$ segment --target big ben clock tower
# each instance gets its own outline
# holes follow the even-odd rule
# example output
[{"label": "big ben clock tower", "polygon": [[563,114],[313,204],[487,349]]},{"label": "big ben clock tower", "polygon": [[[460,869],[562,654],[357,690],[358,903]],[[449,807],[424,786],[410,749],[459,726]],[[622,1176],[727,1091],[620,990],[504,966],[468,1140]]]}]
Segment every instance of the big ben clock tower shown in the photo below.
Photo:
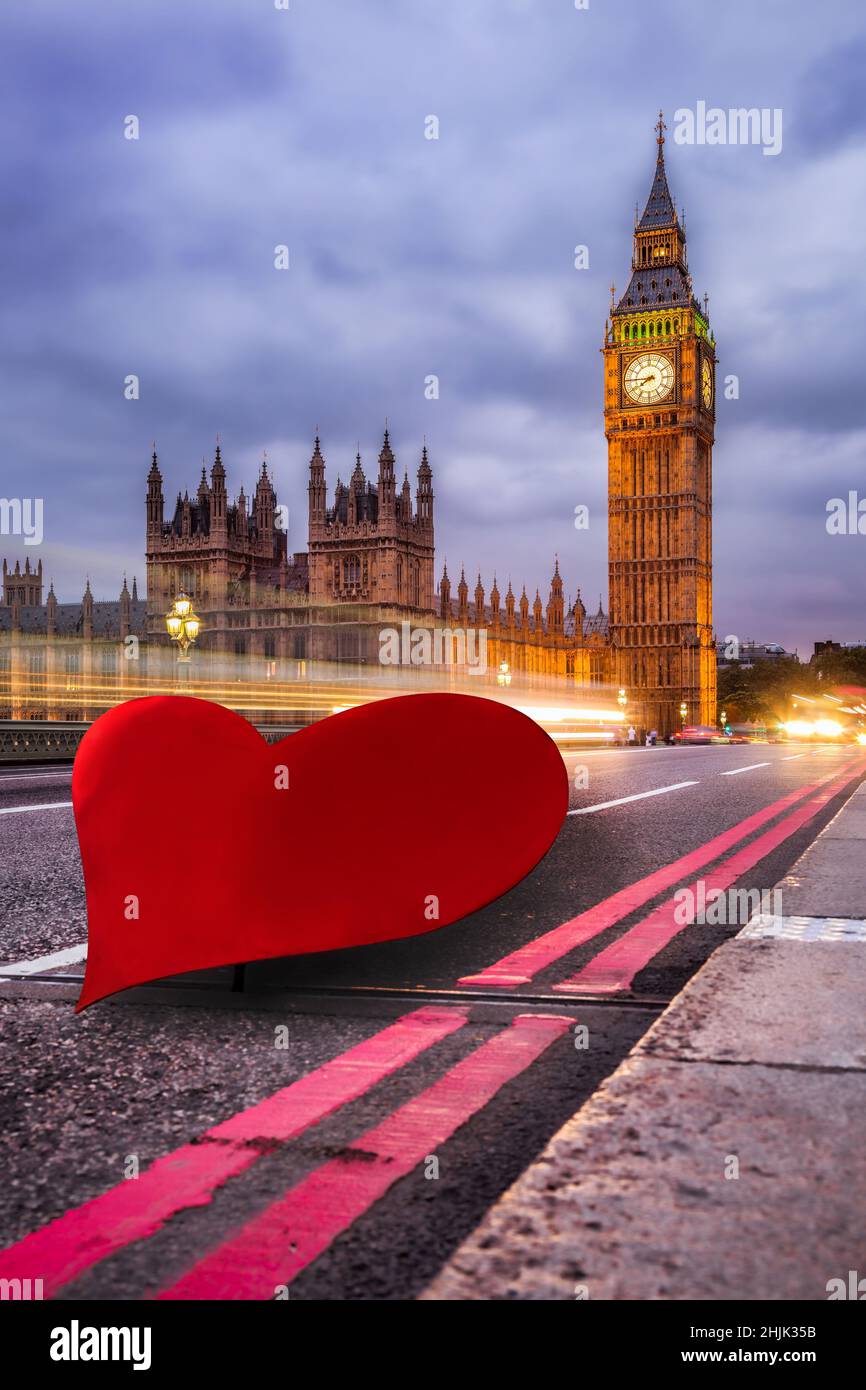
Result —
[{"label": "big ben clock tower", "polygon": [[631,280],[618,304],[612,294],[611,316],[605,334],[605,432],[608,443],[610,631],[616,680],[626,691],[634,721],[663,735],[680,726],[685,705],[685,723],[716,724],[716,662],[712,628],[712,454],[715,412],[715,342],[710,330],[705,297],[703,308],[695,299],[686,258],[685,235],[669,192],[664,162],[664,123],[660,112],[657,127],[658,162],[646,207],[634,230]]}]

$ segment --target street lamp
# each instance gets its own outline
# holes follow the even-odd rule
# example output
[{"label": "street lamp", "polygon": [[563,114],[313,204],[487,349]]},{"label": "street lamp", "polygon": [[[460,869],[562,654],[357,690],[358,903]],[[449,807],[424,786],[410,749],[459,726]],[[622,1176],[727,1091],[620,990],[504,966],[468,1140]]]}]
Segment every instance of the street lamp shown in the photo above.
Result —
[{"label": "street lamp", "polygon": [[624,711],[627,701],[626,690],[620,687],[617,698],[617,702],[621,709]]},{"label": "street lamp", "polygon": [[511,682],[511,677],[509,664],[505,661],[501,661],[497,676],[497,681],[500,686],[508,686]]},{"label": "street lamp", "polygon": [[679,709],[680,717],[682,722],[685,723],[687,717],[688,711],[687,705],[684,701],[680,703]]},{"label": "street lamp", "polygon": [[178,644],[178,661],[188,663],[191,659],[187,651],[198,637],[201,625],[199,617],[194,612],[190,596],[181,591],[175,599],[171,609],[165,616],[165,624],[170,639]]}]

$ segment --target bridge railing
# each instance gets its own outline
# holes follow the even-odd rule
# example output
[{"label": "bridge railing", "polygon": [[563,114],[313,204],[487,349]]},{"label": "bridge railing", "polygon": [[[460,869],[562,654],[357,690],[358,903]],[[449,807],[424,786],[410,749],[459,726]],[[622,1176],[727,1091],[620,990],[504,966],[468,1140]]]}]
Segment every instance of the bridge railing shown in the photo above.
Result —
[{"label": "bridge railing", "polygon": [[[66,722],[24,720],[20,721],[0,721],[0,763],[21,762],[64,762],[73,760],[80,743],[90,724],[85,722]],[[294,726],[267,726],[258,729],[267,742],[274,742],[295,731]]]}]

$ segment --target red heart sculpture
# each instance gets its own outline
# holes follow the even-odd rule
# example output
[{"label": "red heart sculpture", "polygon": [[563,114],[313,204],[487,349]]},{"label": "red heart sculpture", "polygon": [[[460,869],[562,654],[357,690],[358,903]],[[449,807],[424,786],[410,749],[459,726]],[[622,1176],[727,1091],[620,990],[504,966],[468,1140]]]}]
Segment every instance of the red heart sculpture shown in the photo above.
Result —
[{"label": "red heart sculpture", "polygon": [[89,958],[78,1009],[123,988],[194,969],[355,946],[424,933],[468,915],[518,882],[550,848],[568,807],[567,777],[559,750],[539,726],[513,708],[474,695],[422,694],[377,701],[339,714],[269,745],[246,720],[218,705],[184,696],[161,696],[129,701],[102,715],[85,735],[74,763],[72,794],[86,886]]}]

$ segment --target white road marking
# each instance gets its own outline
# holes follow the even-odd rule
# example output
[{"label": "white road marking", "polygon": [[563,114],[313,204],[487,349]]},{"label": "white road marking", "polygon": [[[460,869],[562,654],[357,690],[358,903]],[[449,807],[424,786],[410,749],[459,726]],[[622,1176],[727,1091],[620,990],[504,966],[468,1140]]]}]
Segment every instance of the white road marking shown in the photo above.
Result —
[{"label": "white road marking", "polygon": [[72,947],[34,959],[10,963],[0,963],[0,977],[15,977],[28,975],[54,969],[65,965],[78,963],[86,959],[87,953],[86,941]]},{"label": "white road marking", "polygon": [[71,777],[71,769],[67,770],[60,770],[55,773],[21,774],[0,774],[0,785],[4,785],[9,782],[21,780],[27,781],[50,780],[57,780],[60,778]]},{"label": "white road marking", "polygon": [[613,800],[595,804],[569,811],[567,815],[587,814],[623,804],[658,795],[698,784],[697,779],[678,783]]},{"label": "white road marking", "polygon": [[72,807],[72,801],[65,801],[61,802],[26,805],[11,807],[4,807],[0,808],[0,815],[38,811],[50,809]]},{"label": "white road marking", "polygon": [[763,762],[761,763],[747,766],[726,771],[720,774],[725,776],[736,775],[740,773],[764,767],[769,766],[770,762]]},{"label": "white road marking", "polygon": [[797,755],[787,755],[781,758],[782,761],[795,760],[802,758],[806,755],[802,753]]}]

